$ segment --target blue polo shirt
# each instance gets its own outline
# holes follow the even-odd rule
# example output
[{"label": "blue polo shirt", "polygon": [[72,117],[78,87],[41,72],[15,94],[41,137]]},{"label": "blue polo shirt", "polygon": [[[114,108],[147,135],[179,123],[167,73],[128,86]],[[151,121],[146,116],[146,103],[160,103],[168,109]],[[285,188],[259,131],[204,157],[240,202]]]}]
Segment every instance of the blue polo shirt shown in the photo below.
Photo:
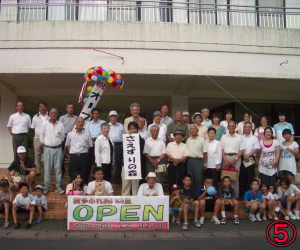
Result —
[{"label": "blue polo shirt", "polygon": [[285,140],[282,135],[282,131],[285,129],[290,129],[292,134],[294,134],[294,132],[293,125],[290,123],[286,122],[283,124],[278,123],[274,125],[274,129],[276,134],[276,139],[279,140],[280,144],[285,141]]},{"label": "blue polo shirt", "polygon": [[258,200],[256,201],[262,202],[262,192],[260,191],[259,190],[257,194],[254,194],[251,189],[250,190],[246,192],[244,196],[244,200],[249,201]]},{"label": "blue polo shirt", "polygon": [[110,121],[109,126],[110,126],[109,137],[112,141],[112,142],[116,143],[114,142],[122,142],[122,136],[124,133],[124,128],[122,124],[118,123],[117,122],[114,126]]},{"label": "blue polo shirt", "polygon": [[88,129],[87,129],[89,132],[91,136],[91,138],[96,138],[102,134],[101,129],[101,124],[105,122],[106,121],[102,120],[98,119],[95,123],[94,120],[90,121],[88,125]]}]

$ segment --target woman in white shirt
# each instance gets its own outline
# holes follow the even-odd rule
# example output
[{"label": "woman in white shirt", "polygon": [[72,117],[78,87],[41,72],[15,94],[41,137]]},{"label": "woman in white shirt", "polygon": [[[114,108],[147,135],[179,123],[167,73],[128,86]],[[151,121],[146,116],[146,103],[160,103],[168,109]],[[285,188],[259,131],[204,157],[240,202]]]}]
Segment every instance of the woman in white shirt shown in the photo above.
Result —
[{"label": "woman in white shirt", "polygon": [[[264,129],[268,126],[269,126],[269,120],[267,116],[262,116],[260,120],[261,126],[255,129],[254,135],[258,138],[259,141],[263,140],[264,139],[265,139],[264,133]],[[275,130],[272,128],[273,133],[273,137],[274,139],[276,138],[275,134]]]},{"label": "woman in white shirt", "polygon": [[[230,109],[226,109],[225,112],[225,120],[221,121],[220,124],[221,126],[225,127],[226,133],[228,133],[228,124],[232,119],[233,115],[233,111]],[[236,134],[238,130],[236,127]]]},{"label": "woman in white shirt", "polygon": [[262,184],[264,182],[268,182],[269,185],[274,186],[275,184],[275,179],[277,172],[278,165],[280,156],[280,146],[278,140],[272,138],[272,136],[273,132],[271,127],[266,127],[264,131],[264,133],[265,139],[260,141],[260,150],[259,171]]},{"label": "woman in white shirt", "polygon": [[218,177],[218,172],[221,168],[222,155],[221,142],[214,139],[216,135],[216,129],[212,127],[211,126],[208,130],[208,140],[206,140],[207,150],[207,165],[204,164],[204,168],[206,169],[206,176],[212,177],[213,181],[213,186],[217,187]]},{"label": "woman in white shirt", "polygon": [[255,125],[252,121],[252,115],[251,117],[250,113],[246,112],[243,117],[244,119],[244,121],[239,122],[237,127],[238,131],[238,134],[243,135],[244,133],[243,129],[244,127],[244,123],[247,122],[251,122],[252,124],[252,130],[255,130]]},{"label": "woman in white shirt", "polygon": [[114,147],[112,142],[108,135],[110,130],[110,128],[109,124],[105,122],[101,124],[101,130],[102,134],[96,139],[95,144],[95,158],[96,166],[98,167],[102,167],[104,170],[104,178],[105,180],[110,182],[111,176],[111,172],[114,156]]}]

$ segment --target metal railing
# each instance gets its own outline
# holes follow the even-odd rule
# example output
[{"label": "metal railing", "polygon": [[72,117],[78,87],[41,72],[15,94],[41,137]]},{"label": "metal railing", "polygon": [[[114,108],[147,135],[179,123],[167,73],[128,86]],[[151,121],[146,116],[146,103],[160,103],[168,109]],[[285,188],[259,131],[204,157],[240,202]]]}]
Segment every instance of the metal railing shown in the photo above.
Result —
[{"label": "metal railing", "polygon": [[197,23],[202,24],[225,25],[251,26],[258,27],[283,28],[300,28],[300,8],[273,7],[232,5],[223,4],[201,4],[199,0],[195,0],[151,1],[144,0],[138,1],[115,1],[93,0],[2,0],[0,4],[0,21],[25,21],[54,20],[73,20],[124,21],[164,22],[183,23]]}]

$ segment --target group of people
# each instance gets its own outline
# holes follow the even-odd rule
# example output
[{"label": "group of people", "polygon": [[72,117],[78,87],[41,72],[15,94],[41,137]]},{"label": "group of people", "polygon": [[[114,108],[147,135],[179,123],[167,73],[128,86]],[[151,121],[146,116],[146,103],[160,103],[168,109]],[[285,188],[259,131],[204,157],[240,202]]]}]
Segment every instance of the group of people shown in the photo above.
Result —
[{"label": "group of people", "polygon": [[[62,185],[62,177],[64,170],[64,158],[67,152],[70,156],[68,168],[71,183],[67,186],[66,195],[71,191],[77,190],[84,194],[91,195],[95,193],[94,183],[89,182],[89,178],[92,167],[95,180],[103,180],[105,184],[105,194],[113,195],[111,182],[122,185],[122,195],[163,195],[162,182],[167,178],[171,195],[169,203],[180,205],[184,216],[184,229],[187,229],[187,212],[193,208],[195,212],[195,219],[194,223],[198,228],[203,222],[203,215],[208,199],[216,202],[209,207],[214,211],[213,221],[218,225],[217,213],[221,211],[223,219],[227,205],[235,209],[235,223],[238,224],[237,210],[238,200],[245,200],[248,191],[253,184],[254,177],[260,177],[261,182],[274,187],[277,176],[285,178],[292,184],[296,170],[295,156],[299,154],[299,146],[293,139],[294,131],[292,125],[285,120],[286,116],[284,112],[279,113],[279,123],[275,124],[273,128],[269,126],[268,118],[264,115],[260,121],[260,126],[256,128],[249,113],[244,113],[244,120],[238,123],[232,120],[233,112],[225,109],[225,120],[221,121],[220,116],[216,113],[210,115],[209,108],[204,108],[190,117],[189,112],[176,111],[173,118],[168,116],[168,107],[164,104],[159,111],[154,111],[152,123],[148,126],[145,118],[139,116],[140,112],[140,106],[137,102],[130,105],[131,116],[124,120],[124,125],[118,122],[118,113],[114,110],[110,111],[108,116],[109,124],[100,118],[100,109],[94,108],[91,113],[91,119],[86,127],[84,118],[74,115],[74,104],[67,104],[66,109],[67,113],[58,119],[58,111],[55,107],[47,111],[47,103],[39,102],[39,112],[33,117],[32,122],[29,116],[23,112],[23,102],[18,102],[16,106],[17,113],[11,115],[7,127],[12,136],[15,159],[7,170],[7,177],[11,186],[15,184],[16,175],[20,176],[23,182],[27,182],[29,191],[31,191],[35,176],[41,173],[42,162],[41,157],[43,153],[44,160],[44,186],[42,190],[44,194],[48,194],[51,184],[51,171],[54,166],[56,178],[55,192],[64,193]],[[124,178],[123,153],[123,134],[139,134],[139,138],[142,180],[129,180]],[[31,128],[35,132],[34,142],[35,162],[27,157],[28,143],[28,133]],[[233,181],[225,175],[228,168],[234,168],[237,172],[237,176]],[[294,198],[299,210],[300,192],[295,189]],[[215,186],[216,190],[212,195],[207,196],[206,188]],[[255,171],[257,164],[259,176],[255,176]],[[282,192],[281,200],[288,192]],[[180,198],[179,189],[185,198]],[[196,222],[200,212],[200,221]],[[178,219],[171,219],[178,224]],[[218,190],[219,183],[223,189]],[[222,182],[220,177],[222,169]],[[225,184],[229,181],[230,185]]]}]

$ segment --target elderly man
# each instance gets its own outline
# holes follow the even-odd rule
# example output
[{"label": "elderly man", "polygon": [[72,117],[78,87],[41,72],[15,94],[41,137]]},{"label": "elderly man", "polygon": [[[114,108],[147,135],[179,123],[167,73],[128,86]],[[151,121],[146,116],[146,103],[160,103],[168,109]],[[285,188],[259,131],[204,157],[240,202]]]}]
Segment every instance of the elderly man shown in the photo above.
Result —
[{"label": "elderly man", "polygon": [[164,196],[164,194],[162,186],[160,183],[157,183],[158,180],[155,173],[153,172],[149,172],[145,179],[147,182],[140,185],[137,195],[138,196]]},{"label": "elderly man", "polygon": [[188,126],[182,122],[182,115],[181,111],[176,111],[174,115],[175,122],[172,123],[168,125],[167,130],[167,138],[169,142],[174,142],[175,140],[174,135],[175,131],[180,130],[183,132],[183,136],[182,141],[186,141],[189,135]]},{"label": "elderly man", "polygon": [[88,156],[88,152],[89,148],[93,146],[91,138],[89,132],[83,129],[85,124],[85,120],[81,117],[77,117],[75,122],[76,130],[72,131],[68,133],[66,143],[65,145],[68,149],[70,155],[70,159],[68,169],[71,182],[72,182],[75,173],[78,171],[82,172],[83,182],[84,185],[88,185],[89,171],[88,165],[89,161]]},{"label": "elderly man", "polygon": [[205,127],[209,127],[212,126],[212,122],[209,118],[210,111],[209,110],[207,107],[205,107],[201,109],[201,113],[203,118],[203,120],[201,124],[202,125],[207,126]]},{"label": "elderly man", "polygon": [[31,128],[34,132],[35,134],[33,143],[35,156],[35,164],[37,168],[36,176],[37,174],[37,176],[41,174],[40,170],[42,165],[42,163],[41,159],[44,149],[44,148],[41,142],[40,143],[39,135],[42,123],[49,120],[50,118],[47,111],[47,103],[42,101],[40,102],[39,103],[39,113],[34,116],[32,120],[32,123]]},{"label": "elderly man", "polygon": [[187,160],[189,155],[189,151],[186,145],[187,144],[182,143],[182,141],[185,135],[182,130],[179,129],[174,132],[175,141],[171,142],[167,145],[167,149],[166,151],[169,162],[168,172],[169,186],[169,187],[171,191],[171,187],[175,184],[178,184],[179,186],[183,186],[182,182],[183,178],[186,173],[186,165],[185,161]]},{"label": "elderly man", "polygon": [[[254,178],[255,166],[255,159],[256,155],[259,151],[260,147],[259,142],[257,137],[252,134],[252,124],[250,121],[244,123],[244,133],[243,137],[245,145],[245,149],[243,150],[242,161],[240,169],[239,179],[240,187],[240,197],[243,198],[245,193],[250,189],[251,182]],[[248,165],[249,162],[252,162],[252,164]],[[247,168],[244,163],[244,162],[244,160],[247,166]]]},{"label": "elderly man", "polygon": [[165,124],[168,128],[168,125],[172,123],[173,121],[173,119],[172,118],[168,116],[168,112],[169,110],[167,105],[163,105],[163,107],[162,105],[160,111],[162,115],[161,124]]},{"label": "elderly man", "polygon": [[[140,110],[140,105],[137,103],[132,103],[130,106],[130,112],[132,116],[129,117],[124,120],[124,125],[125,133],[128,134],[129,132],[127,128],[128,128],[128,124],[133,121],[137,122],[138,118],[139,118]],[[147,123],[145,120],[145,124],[143,129],[147,130]]]},{"label": "elderly man", "polygon": [[[157,125],[152,125],[150,129],[151,137],[148,138],[145,142],[144,152],[143,152],[147,160],[146,165],[146,174],[147,176],[149,172],[155,172],[156,169],[158,169],[158,165],[164,164],[166,160],[165,155],[166,157],[166,148],[164,140],[163,140],[158,137],[160,129],[161,128]],[[158,174],[157,172],[158,182],[162,184],[162,178],[163,172],[159,172]]]},{"label": "elderly man", "polygon": [[205,140],[202,137],[198,136],[198,128],[195,124],[191,124],[189,128],[190,132],[191,135],[186,142],[187,147],[189,151],[189,157],[187,163],[187,170],[188,174],[190,174],[196,190],[203,184],[204,166],[206,166],[207,158],[207,148]]},{"label": "elderly man", "polygon": [[244,149],[246,149],[246,147],[242,136],[235,133],[236,127],[236,123],[232,120],[228,122],[228,129],[229,133],[225,135],[223,135],[220,141],[222,149],[222,157],[223,159],[222,168],[228,168],[233,165],[238,172],[237,180],[232,182],[231,186],[235,189],[237,197],[239,196],[239,178],[241,161],[241,157],[243,153]]},{"label": "elderly man", "polygon": [[182,111],[182,122],[188,126],[189,127],[190,126],[189,122],[190,118],[189,112],[188,111],[184,111],[183,113]]},{"label": "elderly man", "polygon": [[154,123],[149,125],[148,128],[148,139],[151,135],[151,131],[150,133],[151,127],[155,125],[159,127],[159,131],[158,138],[166,142],[166,140],[167,126],[165,124],[161,124],[162,115],[160,111],[155,111],[153,115],[153,119]]},{"label": "elderly man", "polygon": [[[67,105],[66,103],[66,114],[61,116],[59,119],[60,122],[63,123],[65,132],[64,141],[62,142],[62,146],[63,152],[67,152],[65,151],[64,151],[66,140],[68,133],[72,131],[74,127],[76,119],[79,116],[74,115],[74,106],[72,103],[68,103]],[[62,174],[63,176],[65,172],[64,163],[64,159],[66,155],[64,153],[62,163]]]},{"label": "elderly man", "polygon": [[11,183],[10,186],[14,186],[14,182],[13,178],[10,173],[12,170],[20,176],[23,182],[27,182],[28,183],[30,187],[30,191],[32,191],[32,187],[31,186],[34,182],[36,174],[36,167],[33,160],[30,158],[26,156],[26,148],[23,146],[19,146],[17,149],[17,159],[13,161],[6,171],[6,174],[9,181]]},{"label": "elderly man", "polygon": [[45,148],[44,153],[44,184],[45,186],[43,192],[47,195],[51,186],[51,170],[53,166],[55,170],[56,180],[56,185],[55,192],[64,193],[64,191],[62,188],[62,173],[61,169],[62,161],[62,143],[64,139],[65,132],[64,131],[64,126],[61,122],[57,121],[58,114],[58,110],[56,108],[52,108],[49,113],[50,119],[42,124],[41,129],[40,136],[40,140],[42,144],[43,144]]},{"label": "elderly man", "polygon": [[117,184],[121,184],[121,173],[122,169],[123,153],[123,149],[122,136],[124,133],[124,128],[122,124],[117,122],[119,116],[115,110],[113,110],[109,112],[109,117],[108,115],[110,129],[108,137],[113,141],[115,152],[115,168],[114,183]]},{"label": "elderly man", "polygon": [[139,126],[138,132],[141,137],[145,140],[148,138],[148,132],[146,128],[145,130],[145,124],[147,123],[145,118],[139,117],[137,120],[138,128]]},{"label": "elderly man", "polygon": [[16,108],[17,112],[11,115],[7,124],[8,130],[12,136],[12,141],[14,154],[14,158],[17,159],[17,148],[20,146],[24,146],[27,151],[28,147],[28,133],[30,129],[31,125],[31,119],[29,115],[23,112],[24,110],[24,106],[23,102],[17,102],[16,104]]}]

